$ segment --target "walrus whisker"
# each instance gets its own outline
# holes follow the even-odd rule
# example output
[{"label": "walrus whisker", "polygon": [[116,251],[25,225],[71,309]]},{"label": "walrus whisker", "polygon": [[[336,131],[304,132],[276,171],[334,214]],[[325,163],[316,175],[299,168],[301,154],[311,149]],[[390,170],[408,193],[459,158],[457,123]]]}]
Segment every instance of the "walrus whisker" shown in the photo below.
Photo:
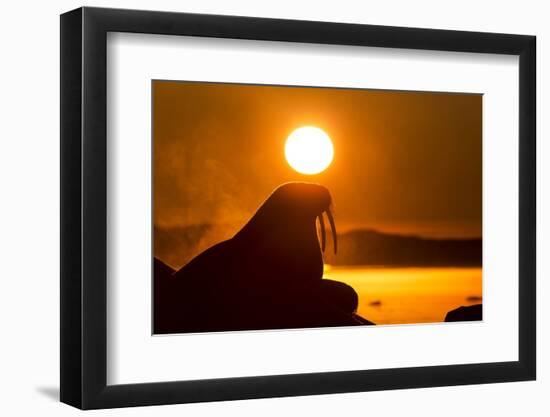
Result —
[{"label": "walrus whisker", "polygon": [[330,224],[332,235],[333,242],[334,254],[338,253],[337,252],[337,234],[334,219],[330,209],[327,209],[326,211],[328,219]]},{"label": "walrus whisker", "polygon": [[325,251],[326,243],[326,231],[323,217],[323,213],[320,213],[318,217],[319,221],[321,238],[321,247],[323,253]]}]

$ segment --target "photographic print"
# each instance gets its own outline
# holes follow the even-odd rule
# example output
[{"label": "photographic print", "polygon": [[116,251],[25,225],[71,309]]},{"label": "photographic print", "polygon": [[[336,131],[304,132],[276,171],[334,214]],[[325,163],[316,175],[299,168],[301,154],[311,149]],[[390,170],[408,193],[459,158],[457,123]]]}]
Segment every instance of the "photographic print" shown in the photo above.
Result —
[{"label": "photographic print", "polygon": [[375,325],[390,325],[482,320],[482,99],[480,94],[402,91],[153,80],[152,85],[153,205],[153,334],[163,334]]}]

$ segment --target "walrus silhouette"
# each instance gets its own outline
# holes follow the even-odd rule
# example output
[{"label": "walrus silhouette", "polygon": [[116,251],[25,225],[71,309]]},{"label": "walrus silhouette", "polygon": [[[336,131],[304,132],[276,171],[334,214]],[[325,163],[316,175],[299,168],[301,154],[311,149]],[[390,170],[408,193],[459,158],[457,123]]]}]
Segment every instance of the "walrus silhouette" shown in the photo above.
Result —
[{"label": "walrus silhouette", "polygon": [[[358,324],[366,324],[353,315],[357,307],[358,297],[354,290],[344,283],[323,279],[323,253],[326,245],[326,230],[323,217],[326,213],[330,225],[334,252],[337,252],[337,234],[331,208],[332,201],[330,193],[325,187],[316,184],[295,182],[281,185],[264,201],[255,214],[233,238],[219,243],[204,251],[179,270],[171,274],[155,262],[155,269],[159,272],[155,279],[155,333],[163,333],[304,327],[319,327]],[[320,244],[317,230],[316,220],[320,223]]]}]

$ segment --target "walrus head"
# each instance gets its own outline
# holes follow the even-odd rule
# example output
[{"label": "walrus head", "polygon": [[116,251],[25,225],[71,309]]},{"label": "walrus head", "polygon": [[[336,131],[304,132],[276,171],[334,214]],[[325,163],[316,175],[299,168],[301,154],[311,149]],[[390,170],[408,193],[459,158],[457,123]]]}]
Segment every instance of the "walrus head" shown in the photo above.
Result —
[{"label": "walrus head", "polygon": [[289,225],[307,224],[318,219],[320,227],[321,248],[324,253],[326,245],[326,230],[323,215],[326,214],[331,228],[334,252],[337,253],[337,236],[335,224],[331,209],[332,205],[332,199],[329,190],[325,187],[318,184],[301,182],[290,182],[282,185],[275,189],[258,210],[256,214],[241,232],[246,232],[251,229],[263,229],[267,227],[273,230],[284,228]]}]

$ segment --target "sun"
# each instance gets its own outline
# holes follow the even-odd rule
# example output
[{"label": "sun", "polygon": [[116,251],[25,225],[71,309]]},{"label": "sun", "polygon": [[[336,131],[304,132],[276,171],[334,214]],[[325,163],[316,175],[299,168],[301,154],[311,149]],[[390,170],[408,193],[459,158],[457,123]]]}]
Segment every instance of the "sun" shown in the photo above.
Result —
[{"label": "sun", "polygon": [[310,175],[318,174],[326,169],[331,163],[333,159],[334,153],[332,141],[328,134],[319,128],[311,126],[306,126],[294,130],[288,137],[285,144],[285,157],[290,166],[299,173]]}]

